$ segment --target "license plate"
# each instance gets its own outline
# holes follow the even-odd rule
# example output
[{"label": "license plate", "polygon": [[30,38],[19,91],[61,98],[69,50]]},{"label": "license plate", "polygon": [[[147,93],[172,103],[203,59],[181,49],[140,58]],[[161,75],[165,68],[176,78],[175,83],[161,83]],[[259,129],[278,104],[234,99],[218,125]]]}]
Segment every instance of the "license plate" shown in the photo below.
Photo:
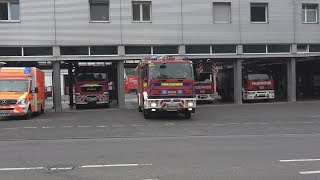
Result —
[{"label": "license plate", "polygon": [[86,99],[90,102],[94,102],[98,100],[97,99],[96,97],[90,98],[90,97]]},{"label": "license plate", "polygon": [[171,104],[167,104],[167,108],[169,111],[172,110],[176,111],[178,108],[177,104],[173,103],[169,103]]},{"label": "license plate", "polygon": [[10,111],[6,110],[0,110],[0,116],[9,116],[10,115]]}]

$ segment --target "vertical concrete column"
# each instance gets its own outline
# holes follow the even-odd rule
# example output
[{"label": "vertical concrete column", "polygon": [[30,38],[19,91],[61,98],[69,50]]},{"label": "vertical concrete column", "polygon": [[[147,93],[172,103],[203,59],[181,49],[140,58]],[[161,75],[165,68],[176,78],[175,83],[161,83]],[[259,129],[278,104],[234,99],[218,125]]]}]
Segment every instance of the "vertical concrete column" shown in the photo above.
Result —
[{"label": "vertical concrete column", "polygon": [[186,54],[186,46],[184,45],[180,45],[179,48],[179,55],[181,56],[185,56]]},{"label": "vertical concrete column", "polygon": [[53,61],[53,90],[54,106],[55,112],[62,112],[61,94],[61,79],[60,75],[61,73],[60,66],[60,62],[58,61]]},{"label": "vertical concrete column", "polygon": [[125,61],[121,60],[117,62],[117,69],[118,85],[118,106],[120,109],[124,109],[125,107],[125,102],[124,85],[124,62]]},{"label": "vertical concrete column", "polygon": [[241,59],[235,59],[234,62],[234,103],[237,104],[242,104],[242,63]]},{"label": "vertical concrete column", "polygon": [[294,58],[292,58],[288,60],[287,65],[287,101],[290,102],[296,102],[296,59]]}]

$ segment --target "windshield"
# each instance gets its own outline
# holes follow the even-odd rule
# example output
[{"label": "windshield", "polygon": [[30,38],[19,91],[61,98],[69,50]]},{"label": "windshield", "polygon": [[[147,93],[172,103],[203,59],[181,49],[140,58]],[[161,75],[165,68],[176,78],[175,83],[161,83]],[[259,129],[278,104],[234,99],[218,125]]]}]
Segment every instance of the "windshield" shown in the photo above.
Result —
[{"label": "windshield", "polygon": [[125,70],[125,74],[128,76],[132,75],[133,76],[137,75],[137,69],[135,68],[126,68]]},{"label": "windshield", "polygon": [[0,80],[0,92],[27,92],[28,90],[28,81],[26,80]]},{"label": "windshield", "polygon": [[264,80],[271,79],[271,77],[267,74],[248,74],[248,80]]},{"label": "windshield", "polygon": [[193,79],[194,77],[193,72],[193,68],[191,63],[153,63],[155,64],[151,64],[150,67],[149,75],[151,79]]},{"label": "windshield", "polygon": [[80,81],[99,81],[106,80],[107,78],[107,74],[105,73],[79,73],[77,76],[77,80]]},{"label": "windshield", "polygon": [[201,82],[209,83],[212,82],[212,78],[210,73],[199,73],[201,74],[197,74],[195,77],[195,80]]}]

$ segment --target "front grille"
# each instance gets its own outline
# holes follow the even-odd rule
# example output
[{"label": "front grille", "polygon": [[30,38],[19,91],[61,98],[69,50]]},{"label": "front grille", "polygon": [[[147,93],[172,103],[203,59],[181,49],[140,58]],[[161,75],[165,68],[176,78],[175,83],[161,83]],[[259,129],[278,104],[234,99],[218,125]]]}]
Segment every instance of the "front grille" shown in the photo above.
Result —
[{"label": "front grille", "polygon": [[81,87],[81,91],[84,92],[101,92],[102,90],[102,86],[94,86],[92,87]]},{"label": "front grille", "polygon": [[1,99],[0,101],[0,105],[13,105],[17,103],[17,100],[13,100]]}]

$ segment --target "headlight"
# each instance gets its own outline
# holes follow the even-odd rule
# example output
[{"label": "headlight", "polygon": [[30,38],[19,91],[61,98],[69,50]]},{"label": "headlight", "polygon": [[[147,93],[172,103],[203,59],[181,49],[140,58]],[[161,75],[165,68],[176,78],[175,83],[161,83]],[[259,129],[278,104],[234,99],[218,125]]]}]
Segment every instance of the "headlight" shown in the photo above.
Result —
[{"label": "headlight", "polygon": [[154,108],[158,105],[154,102],[153,102],[149,104],[151,105],[150,106],[153,108]]},{"label": "headlight", "polygon": [[18,99],[17,104],[21,105],[25,105],[26,103],[26,98],[20,98],[22,99]]},{"label": "headlight", "polygon": [[188,102],[188,107],[193,107],[194,105],[194,103],[192,102]]}]

